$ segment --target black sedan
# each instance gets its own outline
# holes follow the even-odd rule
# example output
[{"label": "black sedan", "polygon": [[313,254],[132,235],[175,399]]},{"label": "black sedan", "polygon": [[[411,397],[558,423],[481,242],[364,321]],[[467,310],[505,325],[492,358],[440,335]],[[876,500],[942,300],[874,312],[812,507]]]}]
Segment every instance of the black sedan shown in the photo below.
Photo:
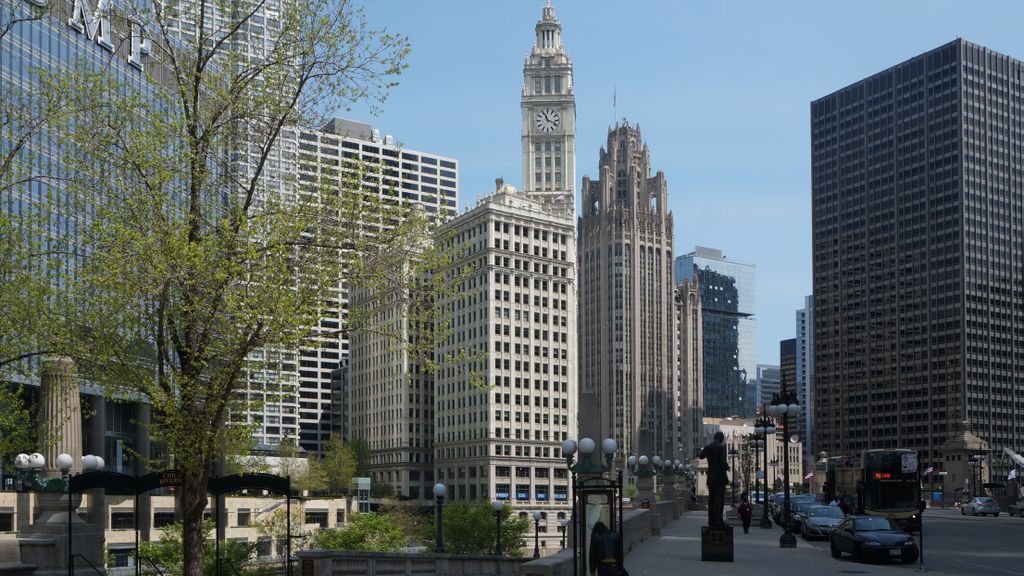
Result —
[{"label": "black sedan", "polygon": [[916,562],[919,552],[915,540],[909,535],[898,528],[892,520],[884,517],[857,515],[849,515],[830,532],[830,546],[832,557],[839,558],[844,552],[850,553],[855,561],[861,562],[871,559],[897,559],[907,563]]}]

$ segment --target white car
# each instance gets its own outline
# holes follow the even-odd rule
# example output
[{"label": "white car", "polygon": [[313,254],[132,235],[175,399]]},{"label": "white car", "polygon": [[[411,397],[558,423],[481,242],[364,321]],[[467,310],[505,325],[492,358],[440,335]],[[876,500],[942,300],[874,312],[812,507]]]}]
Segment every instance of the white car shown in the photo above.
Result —
[{"label": "white car", "polygon": [[961,511],[962,515],[970,514],[976,516],[980,514],[985,515],[991,514],[995,516],[999,516],[1000,509],[998,504],[993,498],[987,497],[976,497],[961,506]]}]

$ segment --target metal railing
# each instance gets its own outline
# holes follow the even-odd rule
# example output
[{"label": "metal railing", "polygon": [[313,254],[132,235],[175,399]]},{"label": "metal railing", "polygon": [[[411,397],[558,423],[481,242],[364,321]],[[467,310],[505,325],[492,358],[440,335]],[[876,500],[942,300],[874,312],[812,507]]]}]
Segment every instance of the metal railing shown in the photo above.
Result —
[{"label": "metal railing", "polygon": [[74,554],[71,556],[72,560],[72,565],[70,571],[73,575],[75,567],[74,561],[79,558],[85,561],[92,570],[99,576],[104,576],[104,572],[98,568],[87,558],[81,554]]}]

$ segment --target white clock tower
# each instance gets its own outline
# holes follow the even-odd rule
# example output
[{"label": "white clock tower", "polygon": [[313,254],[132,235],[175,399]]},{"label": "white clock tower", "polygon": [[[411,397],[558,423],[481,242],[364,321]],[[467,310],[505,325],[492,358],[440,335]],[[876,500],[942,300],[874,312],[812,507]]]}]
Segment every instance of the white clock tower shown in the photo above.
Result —
[{"label": "white clock tower", "polygon": [[522,185],[528,195],[542,199],[551,212],[575,214],[576,151],[575,132],[576,117],[571,60],[564,51],[561,40],[561,28],[549,0],[543,10],[541,19],[536,25],[536,42],[524,65],[524,82],[521,99],[522,123],[522,154],[523,168]]}]

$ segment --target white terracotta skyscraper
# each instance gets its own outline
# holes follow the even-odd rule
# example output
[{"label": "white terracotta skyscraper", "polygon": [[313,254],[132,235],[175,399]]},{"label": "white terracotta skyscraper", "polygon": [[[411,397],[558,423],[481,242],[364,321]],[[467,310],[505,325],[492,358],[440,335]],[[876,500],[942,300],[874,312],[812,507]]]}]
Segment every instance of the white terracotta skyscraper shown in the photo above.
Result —
[{"label": "white terracotta skyscraper", "polygon": [[536,41],[524,64],[524,80],[521,99],[522,123],[522,186],[528,195],[541,201],[547,210],[572,217],[575,211],[575,147],[576,113],[571,60],[564,50],[561,40],[561,25],[555,17],[550,1],[543,9],[542,17],[536,26]]}]

